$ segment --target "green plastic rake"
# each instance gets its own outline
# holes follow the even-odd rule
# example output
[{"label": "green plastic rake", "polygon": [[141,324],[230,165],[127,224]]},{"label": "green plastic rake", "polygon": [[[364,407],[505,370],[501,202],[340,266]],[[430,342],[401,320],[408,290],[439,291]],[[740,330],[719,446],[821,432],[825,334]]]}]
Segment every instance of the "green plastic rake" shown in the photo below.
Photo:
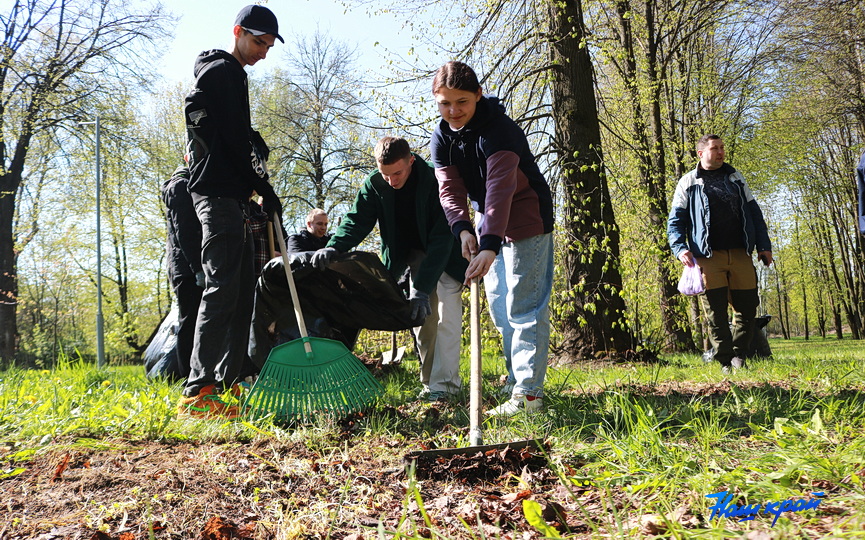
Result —
[{"label": "green plastic rake", "polygon": [[272,415],[278,421],[307,420],[322,414],[342,416],[359,411],[371,405],[384,389],[362,362],[349,351],[343,343],[333,340],[308,336],[286,250],[281,224],[278,217],[274,216],[276,235],[284,266],[301,338],[279,345],[271,350],[259,376],[244,404],[244,413],[254,418]]}]

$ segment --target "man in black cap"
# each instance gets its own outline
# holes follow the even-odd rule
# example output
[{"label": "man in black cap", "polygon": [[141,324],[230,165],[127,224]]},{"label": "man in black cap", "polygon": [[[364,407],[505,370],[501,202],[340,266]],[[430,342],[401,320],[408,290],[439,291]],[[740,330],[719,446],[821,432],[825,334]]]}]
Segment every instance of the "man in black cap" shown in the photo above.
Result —
[{"label": "man in black cap", "polygon": [[211,50],[200,53],[194,67],[196,82],[194,91],[187,96],[184,108],[187,127],[187,158],[190,170],[189,189],[202,230],[201,266],[205,274],[205,287],[198,313],[190,365],[191,371],[178,406],[179,413],[202,417],[217,415],[232,418],[238,416],[238,408],[223,401],[223,394],[231,389],[236,395],[247,348],[254,294],[253,249],[251,233],[245,219],[250,197],[254,192],[263,197],[264,211],[281,216],[281,203],[268,181],[266,161],[269,150],[260,135],[251,125],[247,77],[244,67],[253,65],[264,58],[277,39],[285,43],[279,34],[276,16],[266,7],[251,5],[240,10],[233,29],[234,43],[231,51]]}]

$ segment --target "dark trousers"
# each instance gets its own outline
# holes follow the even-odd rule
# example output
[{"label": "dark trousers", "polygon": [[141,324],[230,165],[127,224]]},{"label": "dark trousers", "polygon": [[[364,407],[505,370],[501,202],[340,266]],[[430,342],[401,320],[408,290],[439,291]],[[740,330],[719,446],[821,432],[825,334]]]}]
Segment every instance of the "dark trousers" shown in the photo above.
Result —
[{"label": "dark trousers", "polygon": [[242,203],[234,198],[205,197],[195,201],[195,209],[202,226],[202,265],[206,278],[206,287],[203,293],[198,313],[190,365],[190,375],[183,393],[187,396],[197,395],[202,388],[215,383],[217,390],[230,387],[240,377],[247,351],[254,295],[253,248],[251,233],[246,222]]},{"label": "dark trousers", "polygon": [[[733,357],[746,358],[754,334],[756,311],[759,304],[759,299],[757,289],[742,290],[731,290],[726,287],[711,289],[700,295],[707,321],[710,339],[715,351],[714,357],[721,365],[729,366]],[[727,310],[728,304],[732,306],[734,314],[732,329],[729,323]]]},{"label": "dark trousers", "polygon": [[190,371],[190,360],[193,347],[196,323],[200,304],[203,293],[203,289],[196,284],[194,275],[181,279],[174,289],[178,304],[178,320],[177,343],[176,347],[178,364],[179,377],[185,379],[189,377]]}]

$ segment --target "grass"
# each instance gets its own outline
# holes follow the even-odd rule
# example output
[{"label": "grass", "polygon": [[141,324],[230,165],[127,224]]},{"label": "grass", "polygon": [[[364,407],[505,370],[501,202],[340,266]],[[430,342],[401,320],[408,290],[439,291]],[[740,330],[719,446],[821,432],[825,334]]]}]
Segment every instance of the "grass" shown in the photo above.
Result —
[{"label": "grass", "polygon": [[[535,537],[560,535],[573,538],[620,537],[731,538],[761,531],[774,538],[865,538],[865,379],[863,342],[826,340],[771,341],[774,359],[752,361],[750,368],[725,377],[716,364],[704,364],[697,355],[670,355],[659,365],[615,364],[549,368],[544,414],[484,422],[485,444],[537,437],[551,442],[550,466],[558,479],[557,497],[569,510],[572,531],[555,530],[541,517],[534,498],[518,508],[514,524],[488,536],[472,522],[472,512],[490,514],[490,499],[475,492],[464,493],[473,509],[457,515],[441,508],[442,493],[430,493],[410,476],[402,486],[394,519],[364,529],[369,537],[398,538],[504,537],[508,530],[530,530]],[[319,457],[318,487],[307,494],[296,492],[278,498],[267,488],[247,496],[267,519],[274,538],[315,535],[337,537],[349,530],[354,515],[393,505],[371,477],[382,471],[361,470],[359,463],[376,463],[381,468],[401,467],[395,456],[423,444],[446,448],[467,446],[468,414],[463,406],[406,405],[418,390],[417,363],[409,361],[382,377],[387,391],[376,408],[350,426],[325,417],[310,425],[288,428],[263,422],[202,421],[179,418],[173,412],[180,388],[163,381],[145,381],[140,365],[100,369],[69,361],[50,371],[11,370],[0,374],[0,485],[24,472],[33,456],[65,448],[88,448],[109,451],[130,441],[238,445],[297,444]],[[816,510],[782,514],[773,526],[771,515],[742,523],[725,517],[709,520],[713,501],[705,495],[729,489],[739,505],[807,498],[812,491],[826,494]],[[309,461],[272,451],[252,454],[288,479],[308,472]],[[485,358],[484,389],[487,407],[493,406],[504,366],[501,358]],[[498,488],[504,493],[524,489],[532,483],[516,477]],[[151,508],[138,501],[139,514]]]}]

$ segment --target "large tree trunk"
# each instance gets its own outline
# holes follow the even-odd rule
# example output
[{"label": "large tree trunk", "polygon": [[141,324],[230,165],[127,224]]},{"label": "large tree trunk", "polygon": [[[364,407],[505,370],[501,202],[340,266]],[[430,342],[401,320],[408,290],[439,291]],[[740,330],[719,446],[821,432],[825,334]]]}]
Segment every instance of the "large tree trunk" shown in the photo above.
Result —
[{"label": "large tree trunk", "polygon": [[564,263],[568,288],[561,330],[563,337],[562,355],[567,359],[586,359],[609,356],[620,358],[635,347],[624,318],[625,304],[621,294],[622,280],[619,268],[619,238],[605,175],[591,61],[588,48],[580,44],[585,35],[581,1],[559,2],[554,0],[549,3],[551,31],[553,117],[555,121],[554,145],[560,160],[565,215],[561,226],[564,233]]},{"label": "large tree trunk", "polygon": [[782,287],[781,278],[782,272],[780,264],[777,259],[773,262],[775,269],[775,284],[777,304],[777,317],[781,330],[782,335],[785,340],[789,340],[790,336],[785,322],[787,319],[783,307],[783,300],[784,292],[786,289],[786,279],[783,288]]},{"label": "large tree trunk", "polygon": [[17,260],[19,252],[16,248],[15,221],[16,198],[22,181],[26,154],[32,137],[33,111],[38,109],[42,99],[34,98],[28,108],[19,137],[10,156],[5,141],[1,138],[4,130],[0,129],[0,167],[4,167],[0,173],[0,365],[9,365],[14,361],[18,348],[18,335],[17,313],[19,289],[17,274]]},{"label": "large tree trunk", "polygon": [[[20,181],[20,175],[6,172],[0,179],[0,367],[6,367],[12,363],[17,349],[17,309],[18,289],[16,255],[14,249],[14,237],[13,233],[16,195]],[[0,157],[5,156],[3,152]]]}]

